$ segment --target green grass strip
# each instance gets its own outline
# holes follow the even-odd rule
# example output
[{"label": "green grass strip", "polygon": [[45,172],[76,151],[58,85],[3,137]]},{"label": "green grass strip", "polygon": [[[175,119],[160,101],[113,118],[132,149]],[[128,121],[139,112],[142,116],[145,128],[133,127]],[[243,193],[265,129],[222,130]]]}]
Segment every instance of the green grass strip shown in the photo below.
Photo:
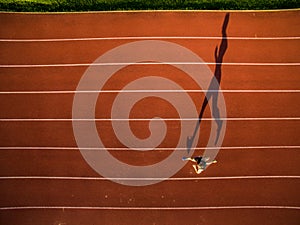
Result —
[{"label": "green grass strip", "polygon": [[289,9],[300,8],[300,0],[0,0],[0,11],[29,12],[62,12],[85,11],[102,11],[125,10],[260,10],[283,9]]}]

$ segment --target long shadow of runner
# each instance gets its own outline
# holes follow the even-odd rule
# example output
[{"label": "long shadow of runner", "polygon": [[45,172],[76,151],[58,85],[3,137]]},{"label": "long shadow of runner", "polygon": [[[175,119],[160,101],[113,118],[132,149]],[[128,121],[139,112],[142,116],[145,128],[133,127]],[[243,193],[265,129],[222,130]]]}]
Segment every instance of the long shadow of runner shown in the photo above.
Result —
[{"label": "long shadow of runner", "polygon": [[215,142],[215,145],[218,141],[223,122],[220,118],[220,115],[218,105],[217,106],[218,100],[219,86],[221,81],[222,71],[221,69],[224,56],[228,46],[226,30],[228,25],[229,19],[229,13],[227,13],[224,19],[223,25],[222,28],[222,41],[219,49],[218,50],[218,46],[216,46],[214,56],[215,54],[215,67],[214,78],[212,79],[210,84],[205,98],[202,104],[202,105],[198,120],[194,131],[193,136],[188,136],[187,139],[187,150],[189,154],[198,130],[200,126],[203,116],[205,110],[210,99],[211,97],[212,99],[212,114],[217,124],[217,134]]}]

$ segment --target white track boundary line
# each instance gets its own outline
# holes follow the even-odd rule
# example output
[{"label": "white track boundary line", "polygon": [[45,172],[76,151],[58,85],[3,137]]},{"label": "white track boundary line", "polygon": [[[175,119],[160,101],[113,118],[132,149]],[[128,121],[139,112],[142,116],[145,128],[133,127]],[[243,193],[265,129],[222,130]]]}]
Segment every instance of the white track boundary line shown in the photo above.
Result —
[{"label": "white track boundary line", "polygon": [[181,181],[210,180],[242,180],[247,179],[245,180],[254,179],[300,179],[300,176],[265,176],[261,175],[263,176],[237,176],[215,177],[191,177],[169,178],[160,177],[146,178],[130,178],[132,177],[124,178],[116,178],[110,177],[112,178],[100,177],[66,177],[44,176],[6,176],[0,177],[0,180],[75,180],[84,181],[82,180],[91,181],[106,181],[110,180],[129,181]]},{"label": "white track boundary line", "polygon": [[72,90],[68,90],[62,91],[64,90],[34,91],[0,91],[0,94],[8,95],[9,94],[84,94],[103,93],[220,93],[273,93],[300,93],[300,90],[294,90],[296,89],[290,90],[274,90],[271,89],[269,90],[226,90],[222,89],[218,90],[196,90],[189,89],[185,90],[84,90],[80,91]]},{"label": "white track boundary line", "polygon": [[[112,121],[125,122],[131,121],[132,122],[138,122],[159,121],[197,121],[200,119],[198,118],[91,118],[87,119],[83,118],[32,118],[0,118],[0,122],[108,122]],[[287,121],[292,120],[290,121],[300,120],[300,117],[270,117],[258,118],[252,117],[254,118],[203,118],[200,120],[205,121],[218,121],[216,120],[225,121],[283,121],[281,120]]]},{"label": "white track boundary line", "polygon": [[[196,150],[203,150],[210,149],[215,150],[213,149],[228,150],[240,150],[261,149],[300,149],[300,146],[230,146],[223,146],[219,148],[211,147],[197,147],[193,149]],[[76,150],[76,152],[79,148],[78,147],[61,147],[55,146],[56,147],[35,146],[29,146],[25,147],[19,146],[11,146],[7,147],[3,146],[0,146],[0,150]],[[90,147],[86,147],[84,148],[80,148],[80,149],[80,150],[93,151],[102,150],[121,151],[136,150],[134,149],[117,147],[119,148],[106,148]],[[139,148],[137,149],[148,150],[165,151],[172,150],[170,151],[179,150],[186,151],[186,148],[178,148],[172,147],[158,148],[152,149],[154,148],[147,148],[143,147],[145,148]]]},{"label": "white track boundary line", "polygon": [[145,62],[129,63],[123,62],[125,63],[117,62],[115,63],[72,63],[50,64],[8,64],[4,65],[4,64],[0,65],[0,68],[31,68],[52,67],[79,67],[100,66],[118,66],[139,65],[161,65],[165,64],[174,65],[213,65],[234,66],[300,66],[300,62],[275,63],[277,62],[271,63],[242,63],[227,62],[222,63],[208,62]]},{"label": "white track boundary line", "polygon": [[253,209],[276,210],[280,209],[283,210],[300,210],[300,207],[294,206],[287,206],[273,205],[265,206],[259,205],[261,206],[209,206],[205,207],[193,206],[187,207],[189,206],[181,207],[125,207],[103,206],[16,206],[4,207],[0,207],[0,210],[4,211],[5,210],[46,210],[44,209],[51,210],[238,210]]},{"label": "white track boundary line", "polygon": [[299,40],[300,38],[299,36],[290,36],[268,37],[237,37],[239,36],[233,37],[226,37],[226,38],[218,36],[130,36],[124,37],[126,36],[122,37],[100,37],[66,38],[46,38],[22,39],[14,39],[4,38],[0,39],[0,42],[59,42],[82,41],[93,41],[126,40],[151,40],[151,39],[155,40],[159,39],[160,40],[215,40],[220,40],[224,39],[231,40]]}]

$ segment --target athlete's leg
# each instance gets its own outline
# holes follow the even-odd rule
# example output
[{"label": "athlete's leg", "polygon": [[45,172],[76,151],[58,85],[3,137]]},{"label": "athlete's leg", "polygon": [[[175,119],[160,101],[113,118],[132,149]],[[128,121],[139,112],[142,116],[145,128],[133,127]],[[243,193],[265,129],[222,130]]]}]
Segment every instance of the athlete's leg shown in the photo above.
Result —
[{"label": "athlete's leg", "polygon": [[193,167],[196,173],[199,174],[204,170],[198,165],[193,165]]},{"label": "athlete's leg", "polygon": [[196,173],[198,174],[198,165],[193,165],[193,167]]}]

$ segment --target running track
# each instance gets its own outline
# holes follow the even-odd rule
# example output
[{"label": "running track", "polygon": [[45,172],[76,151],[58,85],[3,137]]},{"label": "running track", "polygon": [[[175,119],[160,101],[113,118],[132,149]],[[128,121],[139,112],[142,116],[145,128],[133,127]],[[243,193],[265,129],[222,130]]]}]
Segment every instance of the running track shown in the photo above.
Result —
[{"label": "running track", "polygon": [[[0,48],[0,166],[0,223],[14,225],[45,224],[58,225],[97,224],[232,224],[252,225],[257,224],[300,224],[300,175],[299,171],[300,155],[300,76],[300,29],[299,10],[262,12],[230,12],[230,19],[227,31],[228,39],[228,48],[223,59],[221,88],[226,102],[227,116],[227,126],[222,148],[217,156],[218,163],[197,177],[189,163],[168,180],[150,186],[136,187],[117,184],[99,175],[84,160],[77,147],[72,128],[72,103],[77,85],[84,72],[94,60],[112,48],[137,40],[164,40],[179,44],[195,52],[214,70],[214,48],[221,43],[221,30],[225,12],[116,12],[60,14],[44,14],[0,13]],[[170,123],[169,134],[160,146],[161,150],[138,153],[125,151],[123,145],[117,140],[107,120],[96,122],[106,124],[98,127],[99,133],[103,132],[109,148],[117,149],[110,154],[130,164],[147,165],[160,161],[168,156],[178,138],[174,124]],[[170,66],[140,65],[135,67],[130,66],[119,72],[105,90],[118,90],[150,69],[151,73],[173,79],[187,90],[200,89],[184,77],[182,73]],[[150,135],[145,127],[148,122],[136,118],[149,118],[157,113],[164,118],[177,116],[173,108],[156,99],[148,99],[133,108],[131,115],[132,130],[140,139]],[[96,117],[101,118],[107,116],[116,93],[107,91],[105,102],[97,108]],[[201,125],[201,135],[196,152],[200,154],[205,148],[210,130],[210,120],[204,121]],[[197,106],[201,106],[203,95],[192,91],[190,95]],[[210,118],[208,109],[203,117]],[[150,105],[159,109],[154,112]]]}]

